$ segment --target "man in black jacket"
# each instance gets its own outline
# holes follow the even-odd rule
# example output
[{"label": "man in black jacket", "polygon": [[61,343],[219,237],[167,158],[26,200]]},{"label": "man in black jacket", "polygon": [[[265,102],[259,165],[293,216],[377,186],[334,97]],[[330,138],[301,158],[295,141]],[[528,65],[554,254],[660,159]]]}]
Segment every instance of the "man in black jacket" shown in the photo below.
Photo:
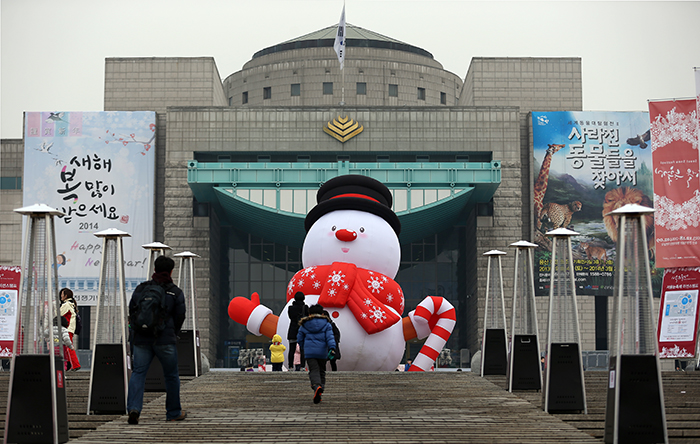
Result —
[{"label": "man in black jacket", "polygon": [[132,365],[133,369],[129,384],[127,406],[129,424],[137,424],[142,409],[146,375],[154,356],[158,358],[162,366],[166,390],[166,421],[177,421],[184,420],[187,415],[181,408],[180,399],[180,382],[178,369],[177,336],[185,319],[186,308],[183,292],[173,282],[171,276],[175,261],[165,256],[160,256],[155,260],[152,281],[142,282],[134,291],[129,306],[130,319],[134,319],[140,294],[148,284],[154,282],[160,284],[165,291],[165,299],[166,313],[163,330],[157,335],[139,331],[133,329],[133,356]]},{"label": "man in black jacket", "polygon": [[[290,321],[287,338],[289,342],[288,358],[290,370],[294,369],[294,357],[297,345],[297,336],[299,329],[299,321],[303,318],[309,315],[309,309],[305,302],[305,295],[301,292],[297,292],[294,297],[294,300],[288,308],[288,314]],[[302,353],[300,363],[303,368],[306,362]]]}]

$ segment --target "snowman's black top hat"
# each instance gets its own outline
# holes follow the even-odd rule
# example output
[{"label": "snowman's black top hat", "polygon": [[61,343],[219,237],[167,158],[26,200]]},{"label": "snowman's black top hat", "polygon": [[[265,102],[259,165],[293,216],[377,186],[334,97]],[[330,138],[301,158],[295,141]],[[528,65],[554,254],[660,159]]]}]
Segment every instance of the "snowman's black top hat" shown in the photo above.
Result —
[{"label": "snowman's black top hat", "polygon": [[305,226],[306,232],[322,216],[332,211],[339,210],[356,210],[369,212],[383,218],[390,225],[397,235],[400,235],[401,225],[397,215],[392,211],[392,195],[388,188],[380,182],[370,177],[361,175],[342,175],[329,180],[322,185],[317,194],[317,204],[307,215],[305,219]]}]

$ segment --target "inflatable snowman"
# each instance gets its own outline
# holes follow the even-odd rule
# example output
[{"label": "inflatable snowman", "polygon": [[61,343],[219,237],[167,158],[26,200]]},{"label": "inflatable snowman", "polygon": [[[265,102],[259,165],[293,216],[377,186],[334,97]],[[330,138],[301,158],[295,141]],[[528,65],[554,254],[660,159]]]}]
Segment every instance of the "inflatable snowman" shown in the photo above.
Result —
[{"label": "inflatable snowman", "polygon": [[321,304],[341,331],[340,347],[342,358],[336,362],[339,370],[358,371],[393,371],[403,359],[406,340],[428,338],[411,366],[410,371],[429,370],[452,332],[455,322],[455,310],[449,302],[440,297],[429,296],[405,318],[401,317],[404,310],[404,297],[401,288],[394,280],[400,266],[399,219],[391,209],[392,197],[388,188],[374,179],[359,175],[345,175],[333,178],[322,185],[317,194],[317,205],[308,214],[305,220],[306,236],[302,252],[303,269],[295,274],[287,286],[287,305],[279,316],[274,315],[270,309],[260,304],[258,294],[254,292],[250,300],[244,297],[236,297],[229,304],[228,313],[233,320],[246,326],[252,334],[272,337],[275,333],[286,339],[289,325],[288,308],[297,292],[304,293],[306,305]]}]

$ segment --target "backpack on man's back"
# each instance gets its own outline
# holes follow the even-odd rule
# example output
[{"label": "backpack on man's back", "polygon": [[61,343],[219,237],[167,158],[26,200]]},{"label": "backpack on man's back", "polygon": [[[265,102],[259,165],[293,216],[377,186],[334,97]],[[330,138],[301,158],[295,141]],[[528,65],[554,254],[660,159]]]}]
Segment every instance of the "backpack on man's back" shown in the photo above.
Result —
[{"label": "backpack on man's back", "polygon": [[166,290],[162,285],[154,281],[147,281],[134,303],[135,307],[131,315],[131,326],[135,331],[148,336],[158,337],[163,331],[168,317],[166,299],[167,295]]}]

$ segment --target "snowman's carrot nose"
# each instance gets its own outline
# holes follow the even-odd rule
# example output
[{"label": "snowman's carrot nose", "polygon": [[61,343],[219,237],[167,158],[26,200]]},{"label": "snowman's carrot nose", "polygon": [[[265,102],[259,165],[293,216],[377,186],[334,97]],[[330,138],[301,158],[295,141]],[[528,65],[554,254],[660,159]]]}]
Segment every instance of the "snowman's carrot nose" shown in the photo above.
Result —
[{"label": "snowman's carrot nose", "polygon": [[357,237],[357,233],[354,231],[345,229],[341,229],[337,231],[336,230],[336,235],[335,235],[338,240],[345,242],[349,242],[354,241]]}]

